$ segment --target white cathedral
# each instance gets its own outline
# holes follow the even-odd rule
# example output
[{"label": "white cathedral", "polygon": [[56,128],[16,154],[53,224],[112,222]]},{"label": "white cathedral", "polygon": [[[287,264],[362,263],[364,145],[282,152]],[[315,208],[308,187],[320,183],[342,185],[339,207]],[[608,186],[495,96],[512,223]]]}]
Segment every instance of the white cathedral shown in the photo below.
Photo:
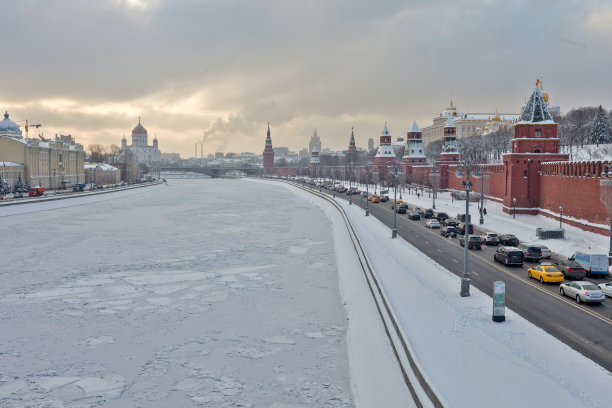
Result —
[{"label": "white cathedral", "polygon": [[133,153],[135,161],[139,163],[145,163],[151,165],[157,163],[161,160],[161,153],[158,147],[158,140],[155,136],[152,147],[148,145],[148,134],[146,129],[141,125],[139,117],[139,123],[132,131],[132,144],[128,146],[126,138],[123,136],[121,146],[123,155],[125,151]]}]

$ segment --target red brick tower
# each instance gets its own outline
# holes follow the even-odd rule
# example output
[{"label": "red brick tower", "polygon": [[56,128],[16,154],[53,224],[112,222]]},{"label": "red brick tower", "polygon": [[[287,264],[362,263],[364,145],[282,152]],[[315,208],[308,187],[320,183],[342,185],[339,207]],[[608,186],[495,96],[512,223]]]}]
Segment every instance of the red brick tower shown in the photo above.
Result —
[{"label": "red brick tower", "polygon": [[449,185],[449,166],[456,165],[459,159],[459,154],[456,136],[456,128],[452,119],[452,117],[449,117],[444,128],[444,145],[440,155],[439,170],[440,177],[438,187],[440,190],[447,189]]},{"label": "red brick tower", "polygon": [[357,151],[355,141],[354,133],[354,129],[352,128],[351,134],[348,151],[347,154],[347,162],[351,163],[355,163],[357,158]]},{"label": "red brick tower", "polygon": [[395,153],[391,145],[391,137],[386,122],[380,138],[380,145],[374,158],[374,162],[373,166],[377,171],[380,180],[387,180],[387,175],[395,163]]},{"label": "red brick tower", "polygon": [[402,162],[407,183],[415,181],[412,177],[413,173],[413,166],[417,165],[421,166],[426,165],[426,158],[422,141],[422,134],[421,130],[415,120],[407,136],[406,145]]},{"label": "red brick tower", "polygon": [[264,174],[273,174],[274,162],[274,152],[272,146],[269,123],[268,124],[267,135],[264,152],[263,153],[263,160]]},{"label": "red brick tower", "polygon": [[542,162],[559,161],[565,161],[569,160],[569,155],[559,153],[559,140],[557,136],[557,125],[553,120],[543,96],[540,88],[536,86],[527,104],[523,109],[520,120],[514,127],[514,138],[512,142],[512,153],[503,155],[503,160],[505,176],[504,211],[511,214],[516,207],[516,213],[536,213],[539,207],[540,173]]}]

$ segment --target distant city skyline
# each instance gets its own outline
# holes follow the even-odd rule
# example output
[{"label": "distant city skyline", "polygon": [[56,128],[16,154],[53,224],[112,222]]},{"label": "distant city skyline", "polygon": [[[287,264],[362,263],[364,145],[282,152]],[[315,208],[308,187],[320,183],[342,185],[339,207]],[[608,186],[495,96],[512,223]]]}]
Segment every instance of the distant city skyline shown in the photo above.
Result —
[{"label": "distant city skyline", "polygon": [[273,146],[285,146],[296,153],[308,145],[315,128],[325,149],[347,150],[353,126],[357,146],[365,149],[370,138],[377,142],[386,121],[392,138],[404,137],[414,120],[423,128],[452,102],[463,112],[491,112],[518,113],[539,76],[552,103],[560,106],[563,114],[580,105],[612,107],[612,95],[608,71],[612,61],[612,4],[600,0],[540,1],[528,3],[487,0],[459,1],[319,1],[299,2],[269,1],[106,0],[95,2],[52,0],[12,2],[3,5],[2,21],[5,62],[0,69],[3,80],[0,104],[22,128],[26,119],[43,127],[30,130],[30,138],[43,131],[45,137],[69,133],[81,144],[120,145],[123,135],[128,139],[140,115],[151,139],[157,135],[161,152],[178,152],[185,158],[194,157],[196,143],[205,137],[204,156],[222,151],[263,153],[269,121]]}]

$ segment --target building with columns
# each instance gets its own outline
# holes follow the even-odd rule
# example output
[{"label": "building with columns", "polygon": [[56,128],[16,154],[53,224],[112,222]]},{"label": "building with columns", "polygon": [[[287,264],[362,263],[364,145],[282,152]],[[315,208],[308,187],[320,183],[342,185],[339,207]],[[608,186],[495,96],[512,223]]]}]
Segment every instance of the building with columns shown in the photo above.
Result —
[{"label": "building with columns", "polygon": [[273,174],[274,164],[274,150],[272,146],[269,123],[268,122],[267,134],[264,151],[263,152],[263,162],[264,174]]},{"label": "building with columns", "polygon": [[84,165],[85,153],[82,145],[75,143],[73,138],[68,136],[57,136],[53,139],[31,138],[23,138],[22,133],[18,125],[9,118],[8,111],[4,115],[4,120],[0,121],[0,162],[14,163],[11,165],[13,172],[4,174],[10,177],[7,181],[13,190],[19,178],[33,186],[38,186],[50,189],[63,189],[77,183],[84,183],[85,179]]}]

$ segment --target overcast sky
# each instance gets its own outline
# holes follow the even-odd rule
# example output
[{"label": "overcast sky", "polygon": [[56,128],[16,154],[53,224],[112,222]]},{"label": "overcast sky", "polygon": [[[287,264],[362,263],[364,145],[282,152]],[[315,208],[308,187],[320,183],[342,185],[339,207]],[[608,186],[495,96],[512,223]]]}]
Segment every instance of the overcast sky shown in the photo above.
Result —
[{"label": "overcast sky", "polygon": [[366,148],[369,137],[377,140],[386,121],[394,139],[406,133],[415,119],[422,128],[449,105],[452,90],[454,104],[463,112],[517,113],[532,90],[537,76],[541,76],[552,103],[559,104],[563,113],[574,107],[597,105],[612,108],[612,2],[595,0],[504,1],[484,0],[464,1],[278,0],[23,0],[2,2],[0,21],[2,51],[0,108],[9,111],[12,120],[39,123],[46,138],[57,133],[72,134],[81,143],[119,144],[123,134],[128,138],[140,115],[149,135],[149,144],[157,134],[161,151],[193,157],[195,143],[206,135],[205,152],[263,152],[267,125],[270,121],[273,144],[297,151],[305,146],[316,127],[324,148],[346,149],[354,126],[357,145]]}]

